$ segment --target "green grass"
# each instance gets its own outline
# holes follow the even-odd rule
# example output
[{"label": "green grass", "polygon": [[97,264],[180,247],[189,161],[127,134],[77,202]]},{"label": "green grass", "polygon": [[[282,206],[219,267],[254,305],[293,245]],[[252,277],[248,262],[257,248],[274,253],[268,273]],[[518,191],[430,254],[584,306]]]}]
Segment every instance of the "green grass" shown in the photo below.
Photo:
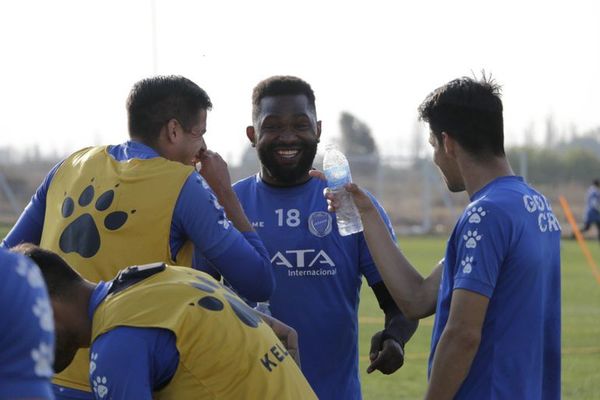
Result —
[{"label": "green grass", "polygon": [[[563,241],[562,252],[562,399],[591,399],[598,398],[600,391],[600,285],[594,278],[576,241]],[[398,372],[387,376],[377,372],[366,374],[371,335],[383,327],[382,315],[372,292],[367,285],[363,285],[359,314],[360,324],[360,366],[364,399],[422,399],[425,392],[427,381],[427,366],[433,318],[423,320],[414,336],[407,345],[405,365]],[[423,275],[428,274],[438,260],[443,257],[446,238],[401,238],[400,243],[404,252]],[[600,246],[591,240],[588,245],[596,263],[600,264]]]},{"label": "green grass", "polygon": [[10,227],[5,225],[0,224],[0,241],[4,238],[10,229]]},{"label": "green grass", "polygon": [[[600,391],[600,285],[594,278],[577,243],[573,241],[564,241],[562,246],[562,398],[582,400],[598,398]],[[366,400],[375,399],[421,399],[424,394],[427,382],[426,372],[433,318],[423,320],[411,341],[407,344],[405,365],[398,372],[387,376],[377,372],[367,375],[368,357],[371,336],[383,327],[383,315],[372,292],[367,285],[363,284],[359,314],[360,322],[360,365],[363,395]],[[420,271],[425,276],[444,255],[446,237],[434,238],[430,237],[416,238],[400,238],[401,246],[406,255]],[[600,246],[591,240],[588,244],[596,263],[600,264]],[[0,225],[0,238],[4,238],[10,227]]]}]

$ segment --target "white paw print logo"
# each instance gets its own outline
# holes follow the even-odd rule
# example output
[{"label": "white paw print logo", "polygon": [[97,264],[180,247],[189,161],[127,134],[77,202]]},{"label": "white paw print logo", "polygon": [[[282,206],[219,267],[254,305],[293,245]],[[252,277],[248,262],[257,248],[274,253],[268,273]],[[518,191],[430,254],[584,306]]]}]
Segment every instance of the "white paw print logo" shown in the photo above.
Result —
[{"label": "white paw print logo", "polygon": [[478,235],[477,229],[473,231],[469,230],[466,235],[463,235],[463,239],[466,240],[466,248],[474,248],[477,246],[477,242],[481,240],[482,236],[483,235]]},{"label": "white paw print logo", "polygon": [[203,177],[200,177],[201,185],[202,185],[204,189],[209,190],[209,191],[212,190],[206,181]]},{"label": "white paw print logo", "polygon": [[16,270],[17,273],[22,276],[26,276],[29,269],[29,265],[28,264],[24,258],[20,258],[17,265]]},{"label": "white paw print logo", "polygon": [[218,210],[222,210],[223,208],[220,204],[217,198],[215,197],[213,197],[212,200],[213,206]]},{"label": "white paw print logo", "polygon": [[100,398],[104,398],[107,395],[108,391],[107,383],[107,379],[105,376],[99,377],[101,376],[97,376],[92,382],[93,386],[93,390],[96,395]]},{"label": "white paw print logo", "polygon": [[473,207],[472,209],[467,211],[468,218],[468,222],[471,223],[480,223],[482,218],[483,217],[487,214],[485,210],[484,211],[482,207]]},{"label": "white paw print logo", "polygon": [[52,366],[54,360],[53,347],[49,344],[41,342],[38,347],[31,350],[31,356],[35,364],[34,370],[36,375],[40,377],[51,377],[54,372]]},{"label": "white paw print logo", "polygon": [[224,230],[225,229],[228,229],[230,225],[230,223],[228,219],[227,218],[223,218],[218,221],[219,224],[223,225]]},{"label": "white paw print logo", "polygon": [[96,361],[98,357],[98,353],[92,353],[90,359],[90,364],[89,371],[90,375],[92,375],[96,369]]},{"label": "white paw print logo", "polygon": [[37,287],[44,287],[44,281],[42,276],[38,268],[30,264],[24,259],[20,259],[18,263],[16,268],[16,272],[20,275],[26,278],[30,286],[34,288]]},{"label": "white paw print logo", "polygon": [[464,260],[462,262],[461,260],[461,265],[463,268],[463,273],[467,274],[471,273],[472,269],[472,267],[473,257],[466,256]]},{"label": "white paw print logo", "polygon": [[40,323],[40,327],[45,331],[52,332],[54,327],[52,310],[49,303],[47,299],[38,297],[35,303],[32,308],[33,313],[38,317]]}]

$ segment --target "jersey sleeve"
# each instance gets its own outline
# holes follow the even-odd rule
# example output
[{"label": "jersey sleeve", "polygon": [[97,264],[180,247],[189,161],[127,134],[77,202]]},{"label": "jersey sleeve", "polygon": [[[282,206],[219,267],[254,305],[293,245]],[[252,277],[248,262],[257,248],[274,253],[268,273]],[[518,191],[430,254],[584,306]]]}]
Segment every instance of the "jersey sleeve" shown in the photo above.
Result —
[{"label": "jersey sleeve", "polygon": [[26,258],[0,250],[0,268],[2,272],[0,283],[0,326],[4,327],[0,331],[0,399],[36,398],[53,399],[50,378],[53,374],[54,350],[54,326],[52,312],[44,282],[38,267]]},{"label": "jersey sleeve", "polygon": [[488,202],[482,201],[477,203],[477,206],[469,209],[457,229],[455,238],[456,252],[456,259],[451,261],[455,264],[453,289],[464,289],[478,293],[490,298],[495,288],[500,273],[500,269],[506,256],[510,238],[509,232],[511,220],[502,211]]},{"label": "jersey sleeve", "polygon": [[90,385],[95,399],[102,400],[106,399],[121,400],[132,399],[151,400],[153,392],[160,389],[169,382],[175,373],[179,360],[179,356],[175,344],[175,337],[173,333],[167,330],[161,329],[125,327],[119,327],[99,336],[93,343],[90,350]]},{"label": "jersey sleeve", "polygon": [[46,206],[46,199],[49,186],[57,170],[62,164],[63,160],[52,168],[34,194],[26,207],[15,224],[2,242],[1,247],[10,248],[22,243],[27,242],[36,244],[40,243],[45,216]]},{"label": "jersey sleeve", "polygon": [[188,178],[179,197],[174,213],[172,235],[175,236],[183,234],[191,239],[197,252],[194,256],[195,260],[203,260],[203,265],[198,268],[207,272],[214,276],[218,273],[224,277],[235,289],[239,294],[253,301],[262,301],[269,298],[274,288],[274,278],[268,253],[261,240],[255,232],[239,232],[226,217],[224,210],[202,177],[196,173]]},{"label": "jersey sleeve", "polygon": [[[359,235],[360,263],[360,270],[367,280],[370,287],[383,280],[380,275],[373,260],[365,239],[362,233]],[[396,243],[397,239],[390,220],[386,212],[373,195],[369,193],[368,194],[378,211],[387,227],[394,242]]]}]

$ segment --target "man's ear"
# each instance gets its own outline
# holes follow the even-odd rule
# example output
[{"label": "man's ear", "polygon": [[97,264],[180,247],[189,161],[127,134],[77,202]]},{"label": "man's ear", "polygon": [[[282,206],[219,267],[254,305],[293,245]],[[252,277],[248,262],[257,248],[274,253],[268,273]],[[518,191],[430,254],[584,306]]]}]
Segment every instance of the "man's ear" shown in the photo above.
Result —
[{"label": "man's ear", "polygon": [[178,137],[180,136],[181,130],[181,126],[178,121],[177,119],[172,118],[167,122],[166,127],[166,136],[169,143],[171,143],[177,141]]},{"label": "man's ear", "polygon": [[455,140],[445,132],[441,132],[442,140],[442,144],[444,148],[446,155],[452,158],[456,158],[456,148],[457,144]]},{"label": "man's ear", "polygon": [[247,126],[246,131],[246,135],[250,142],[253,148],[254,146],[255,148],[257,137],[256,139],[256,134],[254,126]]},{"label": "man's ear", "polygon": [[321,121],[319,121],[321,120],[317,121],[317,129],[316,134],[318,143],[320,141],[321,131]]}]

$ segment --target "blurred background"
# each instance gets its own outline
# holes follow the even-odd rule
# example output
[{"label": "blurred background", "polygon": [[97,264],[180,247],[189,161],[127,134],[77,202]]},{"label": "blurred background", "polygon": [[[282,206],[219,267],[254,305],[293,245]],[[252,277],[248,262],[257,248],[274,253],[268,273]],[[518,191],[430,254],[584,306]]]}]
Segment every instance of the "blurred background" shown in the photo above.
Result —
[{"label": "blurred background", "polygon": [[186,1],[182,0],[78,1],[4,1],[0,3],[0,204],[0,222],[11,225],[51,166],[73,151],[89,145],[118,143],[127,139],[125,99],[134,81],[156,74],[183,74],[208,91],[215,105],[208,118],[207,144],[229,162],[234,180],[256,172],[258,164],[245,136],[245,126],[251,123],[251,91],[257,82],[273,74],[294,74],[308,81],[316,92],[318,117],[323,121],[322,149],[327,142],[337,142],[349,157],[355,180],[369,188],[383,203],[400,233],[447,232],[467,200],[463,194],[449,195],[432,163],[426,126],[418,121],[416,108],[430,91],[454,78],[467,75],[491,74],[503,87],[506,145],[514,169],[556,202],[557,195],[566,195],[580,220],[586,188],[600,173],[600,23],[600,4],[596,1],[531,1],[506,4],[464,0],[399,3],[390,1]]},{"label": "blurred background", "polygon": [[[120,143],[128,139],[125,104],[129,90],[136,81],[157,74],[179,74],[193,80],[207,91],[215,105],[208,117],[207,145],[228,160],[233,181],[258,172],[258,161],[244,134],[251,121],[251,91],[259,81],[274,74],[295,75],[307,80],[315,90],[318,116],[324,126],[320,148],[335,142],[349,157],[354,179],[374,193],[389,213],[404,251],[425,275],[443,255],[446,237],[468,200],[464,193],[449,194],[431,158],[427,127],[417,120],[417,106],[434,89],[459,76],[491,74],[503,88],[506,149],[514,170],[548,196],[567,239],[572,234],[557,197],[566,196],[578,222],[582,222],[586,189],[600,173],[600,4],[597,0],[494,2],[470,0],[426,0],[407,2],[375,0],[236,1],[134,0],[77,1],[73,0],[1,0],[0,5],[0,239],[4,237],[50,168],[69,154],[85,146]],[[600,292],[586,260],[574,241],[563,241],[563,399],[597,399],[600,392]],[[408,347],[406,367],[392,376],[366,375],[370,337],[384,322],[370,289],[362,292],[359,316],[361,377],[365,399],[421,399],[426,387],[426,365],[433,319],[424,320]],[[594,259],[600,258],[596,240],[588,242]],[[321,152],[314,165],[321,168]]]}]

